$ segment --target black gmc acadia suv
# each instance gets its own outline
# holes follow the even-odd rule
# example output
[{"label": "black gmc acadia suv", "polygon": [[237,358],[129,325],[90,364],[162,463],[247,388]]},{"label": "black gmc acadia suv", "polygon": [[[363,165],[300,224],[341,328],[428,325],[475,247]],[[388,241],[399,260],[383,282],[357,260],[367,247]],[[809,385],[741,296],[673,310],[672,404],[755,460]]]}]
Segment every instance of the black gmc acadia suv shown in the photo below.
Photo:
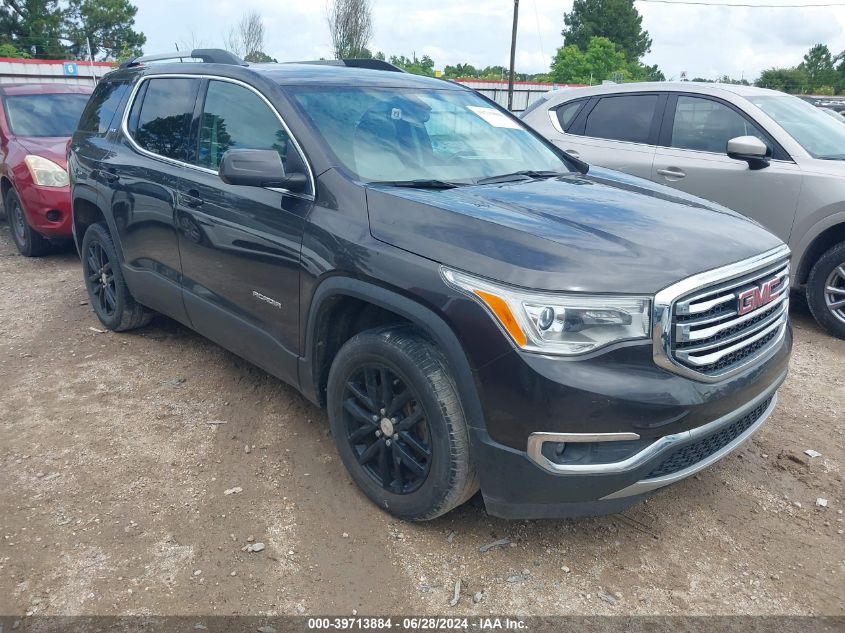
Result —
[{"label": "black gmc acadia suv", "polygon": [[419,521],[439,516],[470,498],[480,487],[489,514],[505,517],[562,517],[616,512],[716,461],[747,439],[769,417],[786,374],[792,340],[788,316],[789,250],[773,234],[730,210],[637,178],[580,163],[558,150],[509,113],[466,87],[401,72],[382,61],[248,65],[223,50],[196,50],[185,63],[165,62],[174,55],[134,59],[103,78],[88,103],[70,147],[74,232],[92,305],[103,325],[117,332],[145,325],[154,311],[177,320],[297,388],[311,401],[326,408],[337,448],[353,480],[375,504],[400,517]]}]

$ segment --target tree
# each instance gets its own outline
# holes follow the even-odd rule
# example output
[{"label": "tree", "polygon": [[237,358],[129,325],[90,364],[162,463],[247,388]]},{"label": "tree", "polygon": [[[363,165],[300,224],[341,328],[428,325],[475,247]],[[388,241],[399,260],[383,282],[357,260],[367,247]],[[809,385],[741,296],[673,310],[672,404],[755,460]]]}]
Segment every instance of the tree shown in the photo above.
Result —
[{"label": "tree", "polygon": [[585,83],[594,84],[610,78],[614,73],[621,73],[623,78],[630,69],[623,53],[607,37],[591,37],[585,53],[573,44],[559,48],[553,61],[551,74],[553,81],[560,83]]},{"label": "tree", "polygon": [[64,26],[66,37],[71,43],[67,48],[71,55],[78,58],[87,57],[89,41],[92,57],[108,60],[114,60],[121,56],[141,55],[141,48],[146,41],[145,35],[133,30],[137,8],[127,0],[70,0],[64,19]]},{"label": "tree", "polygon": [[714,83],[729,84],[750,86],[750,83],[744,79],[737,79],[733,78],[728,75],[723,75],[714,80],[700,77],[695,77],[689,81],[703,83]]},{"label": "tree", "polygon": [[247,61],[275,61],[263,52],[264,47],[265,31],[261,15],[256,11],[250,11],[244,13],[237,25],[230,30],[225,39],[227,49],[231,52]]},{"label": "tree", "polygon": [[477,78],[479,75],[479,70],[470,64],[464,63],[459,63],[455,65],[447,65],[444,67],[443,76],[449,78],[455,79],[460,78]]},{"label": "tree", "polygon": [[645,65],[639,62],[629,62],[626,71],[626,76],[623,78],[627,81],[666,81],[664,73],[659,69],[657,65]]},{"label": "tree", "polygon": [[768,88],[794,94],[806,92],[809,86],[809,76],[804,68],[796,67],[794,68],[773,68],[763,71],[755,83],[756,86]]},{"label": "tree", "polygon": [[261,51],[254,51],[247,54],[244,58],[245,61],[253,63],[277,63],[277,59],[274,58]]},{"label": "tree", "polygon": [[798,67],[806,72],[809,84],[810,91],[817,91],[823,87],[831,88],[838,83],[838,78],[836,70],[834,66],[834,60],[828,47],[823,44],[816,44],[803,56],[803,61]]},{"label": "tree", "polygon": [[0,7],[0,43],[9,44],[19,51],[41,58],[62,58],[66,56],[64,48],[61,43],[63,14],[57,0],[2,0]]},{"label": "tree", "polygon": [[629,61],[637,61],[650,50],[652,42],[647,31],[642,29],[642,18],[635,7],[633,0],[574,0],[572,11],[564,14],[564,22],[566,26],[562,32],[565,46],[574,45],[582,52],[586,52],[592,37],[605,37],[615,44]]},{"label": "tree", "polygon": [[433,77],[435,75],[434,70],[434,62],[427,54],[418,59],[415,54],[410,59],[403,55],[399,56],[390,56],[389,63],[393,64],[405,70],[410,73],[415,74],[429,76]]},{"label": "tree", "polygon": [[4,43],[0,45],[0,57],[7,58],[27,58],[31,56],[25,52],[18,49],[12,44]]},{"label": "tree", "polygon": [[332,0],[331,6],[328,10],[327,19],[332,41],[332,45],[335,58],[340,59],[372,56],[366,47],[372,36],[372,18],[369,0]]}]

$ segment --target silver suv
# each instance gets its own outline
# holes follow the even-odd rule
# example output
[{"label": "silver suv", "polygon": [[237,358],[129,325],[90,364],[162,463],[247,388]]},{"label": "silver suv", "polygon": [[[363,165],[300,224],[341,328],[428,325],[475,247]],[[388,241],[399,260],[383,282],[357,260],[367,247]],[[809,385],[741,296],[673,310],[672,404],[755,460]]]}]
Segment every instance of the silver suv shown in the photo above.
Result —
[{"label": "silver suv", "polygon": [[[793,289],[805,289],[810,309],[819,323],[835,335],[845,339],[845,126],[800,99],[774,91],[754,87],[683,82],[610,85],[553,91],[536,101],[522,115],[523,119],[564,151],[587,162],[625,172],[720,203],[760,222],[789,244],[792,251],[791,281]],[[724,240],[736,239],[726,234]]]}]

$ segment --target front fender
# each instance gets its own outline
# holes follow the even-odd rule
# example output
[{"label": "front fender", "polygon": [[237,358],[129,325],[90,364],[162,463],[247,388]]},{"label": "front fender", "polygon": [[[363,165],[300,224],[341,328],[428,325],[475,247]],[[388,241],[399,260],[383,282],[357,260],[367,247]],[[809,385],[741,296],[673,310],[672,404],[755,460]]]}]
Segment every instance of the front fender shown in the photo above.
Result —
[{"label": "front fender", "polygon": [[326,301],[339,296],[352,297],[391,311],[401,316],[418,327],[437,344],[446,357],[462,402],[467,423],[471,427],[484,427],[484,420],[479,395],[471,367],[460,341],[452,329],[441,316],[429,308],[393,290],[359,279],[343,276],[329,276],[319,284],[313,296],[306,325],[305,355],[300,358],[298,377],[302,393],[317,405],[320,401],[317,377],[319,369],[315,361],[317,319]]}]

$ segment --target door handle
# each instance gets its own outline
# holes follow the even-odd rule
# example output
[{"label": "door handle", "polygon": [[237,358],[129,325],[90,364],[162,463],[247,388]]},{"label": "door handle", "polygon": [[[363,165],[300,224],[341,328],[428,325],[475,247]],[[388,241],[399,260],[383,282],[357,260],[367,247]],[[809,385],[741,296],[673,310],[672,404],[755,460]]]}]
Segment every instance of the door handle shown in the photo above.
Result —
[{"label": "door handle", "polygon": [[197,208],[202,206],[203,202],[196,189],[192,189],[185,193],[179,193],[179,199],[182,204],[190,208]]},{"label": "door handle", "polygon": [[571,149],[566,149],[565,152],[571,156],[575,158],[580,158],[580,155],[578,151]]},{"label": "door handle", "polygon": [[686,176],[685,172],[677,168],[656,169],[656,173],[665,177],[670,180],[677,179],[681,179]]},{"label": "door handle", "polygon": [[113,183],[119,181],[120,177],[115,171],[114,169],[109,169],[109,170],[101,172],[103,177],[106,182]]}]

